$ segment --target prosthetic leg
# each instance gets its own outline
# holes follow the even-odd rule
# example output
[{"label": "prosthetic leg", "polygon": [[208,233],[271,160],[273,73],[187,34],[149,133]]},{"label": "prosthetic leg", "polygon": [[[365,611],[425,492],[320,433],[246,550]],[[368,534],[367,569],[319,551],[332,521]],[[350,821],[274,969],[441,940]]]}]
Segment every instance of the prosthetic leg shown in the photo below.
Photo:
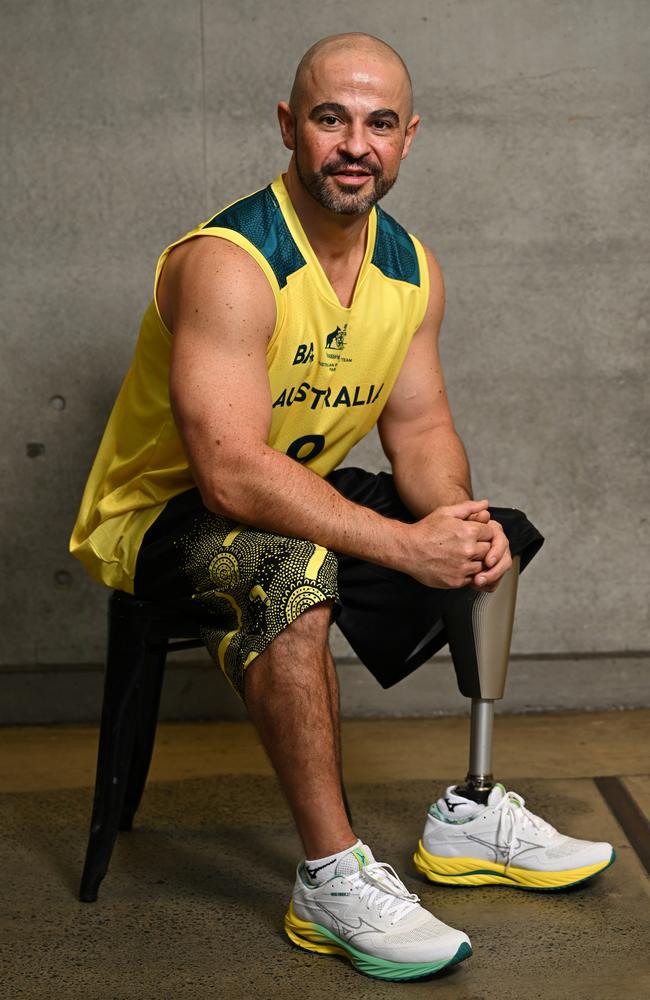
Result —
[{"label": "prosthetic leg", "polygon": [[424,830],[413,857],[416,869],[432,883],[469,886],[499,885],[525,889],[554,890],[576,885],[606,869],[616,856],[610,843],[596,843],[564,836],[525,808],[525,801],[513,791],[493,786],[491,767],[494,700],[503,697],[520,565],[517,558],[493,594],[462,590],[444,619],[460,691],[472,700],[469,772],[464,785],[450,788],[428,809]]},{"label": "prosthetic leg", "polygon": [[467,588],[444,616],[451,654],[461,694],[472,699],[469,762],[469,768],[465,785],[456,788],[457,793],[485,805],[493,783],[492,768],[492,749],[494,701],[503,697],[507,672],[519,573],[519,557],[517,556],[493,593],[480,593]]}]

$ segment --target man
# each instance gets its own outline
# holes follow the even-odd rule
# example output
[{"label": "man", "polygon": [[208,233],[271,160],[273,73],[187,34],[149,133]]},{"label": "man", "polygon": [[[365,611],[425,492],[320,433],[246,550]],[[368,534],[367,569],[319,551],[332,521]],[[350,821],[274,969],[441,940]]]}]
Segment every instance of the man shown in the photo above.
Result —
[{"label": "man", "polygon": [[[400,57],[386,44],[368,35],[348,34],[324,39],[309,50],[298,67],[290,101],[277,107],[283,142],[292,154],[287,172],[266,189],[234,203],[164,252],[157,267],[154,300],[144,318],[136,354],[112,414],[83,499],[71,549],[106,584],[147,597],[177,598],[198,615],[207,646],[245,702],[291,807],[305,849],[284,928],[303,949],[346,955],[362,972],[385,979],[411,979],[430,974],[471,954],[468,936],[437,921],[352,831],[342,794],[337,678],[326,638],[333,614],[363,660],[387,687],[419,665],[437,645],[424,641],[432,623],[468,586],[488,595],[511,570],[513,560],[505,531],[484,500],[472,500],[468,463],[449,411],[436,343],[445,303],[441,273],[433,255],[375,205],[393,184],[417,132],[409,75]],[[530,886],[539,868],[559,874],[560,884],[590,876],[611,863],[611,847],[563,838],[524,808],[523,800],[497,785],[483,798],[453,787],[430,810],[417,865],[436,881],[476,881],[476,860],[486,848],[498,863],[484,862],[480,881],[500,881],[523,837],[536,860],[527,868]],[[333,469],[377,421],[394,478]],[[521,514],[509,529],[517,558],[530,559],[542,540]],[[501,861],[495,837],[509,853]],[[453,847],[439,847],[451,830]]]}]

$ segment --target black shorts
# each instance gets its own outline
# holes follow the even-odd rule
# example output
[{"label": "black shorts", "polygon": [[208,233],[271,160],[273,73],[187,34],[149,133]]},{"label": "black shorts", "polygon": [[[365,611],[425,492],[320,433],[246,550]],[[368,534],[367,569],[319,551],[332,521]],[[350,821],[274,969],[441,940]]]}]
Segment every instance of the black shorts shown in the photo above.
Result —
[{"label": "black shorts", "polygon": [[[461,591],[430,588],[400,572],[346,555],[337,555],[309,541],[276,535],[244,526],[207,510],[196,488],[174,497],[145,535],[138,555],[134,590],[136,597],[173,601],[185,613],[195,617],[208,650],[239,695],[243,694],[245,668],[279,633],[307,608],[331,599],[334,620],[357,655],[383,687],[390,687],[412,672],[447,642],[442,616]],[[327,479],[342,495],[387,517],[410,522],[415,520],[400,500],[389,473],[371,474],[355,467],[334,471]],[[543,537],[521,511],[510,508],[490,508],[491,516],[502,524],[513,555],[519,555],[521,571],[543,545]]]}]

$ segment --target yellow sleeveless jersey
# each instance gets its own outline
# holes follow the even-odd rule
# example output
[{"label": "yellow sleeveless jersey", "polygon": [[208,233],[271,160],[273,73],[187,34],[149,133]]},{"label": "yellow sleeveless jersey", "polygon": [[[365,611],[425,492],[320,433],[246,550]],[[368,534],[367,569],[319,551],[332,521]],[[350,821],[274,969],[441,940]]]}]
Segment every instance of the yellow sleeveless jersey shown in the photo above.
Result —
[{"label": "yellow sleeveless jersey", "polygon": [[232,204],[164,250],[157,264],[153,300],[144,315],[132,364],[117,397],[86,486],[69,548],[93,576],[112,587],[132,593],[137,554],[144,535],[170,498],[195,486],[170,407],[168,386],[172,337],[158,311],[155,289],[169,250],[192,237],[210,236],[228,240],[246,250],[260,265],[274,292],[278,317],[266,352],[273,407],[269,444],[324,476],[337,467],[352,447],[376,424],[396,379],[412,337],[424,318],[429,292],[427,263],[421,245],[378,206],[369,215],[366,251],[350,308],[342,307],[304,233],[280,176],[269,186]]}]

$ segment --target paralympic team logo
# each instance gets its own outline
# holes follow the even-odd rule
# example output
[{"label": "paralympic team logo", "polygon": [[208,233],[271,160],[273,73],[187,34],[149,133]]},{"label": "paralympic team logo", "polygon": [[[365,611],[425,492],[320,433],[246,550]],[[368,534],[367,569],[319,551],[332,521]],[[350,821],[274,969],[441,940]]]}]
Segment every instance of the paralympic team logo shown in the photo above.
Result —
[{"label": "paralympic team logo", "polygon": [[[349,334],[347,322],[343,326],[337,325],[335,329],[324,335],[325,359],[318,362],[320,366],[334,371],[340,362],[347,363],[351,362],[352,358],[341,355],[346,346]],[[292,366],[310,364],[314,361],[315,354],[313,340],[308,343],[302,343],[298,345],[292,362]]]},{"label": "paralympic team logo", "polygon": [[342,327],[337,325],[336,329],[326,336],[326,350],[339,352],[344,349],[346,342],[348,327],[347,323]]}]

